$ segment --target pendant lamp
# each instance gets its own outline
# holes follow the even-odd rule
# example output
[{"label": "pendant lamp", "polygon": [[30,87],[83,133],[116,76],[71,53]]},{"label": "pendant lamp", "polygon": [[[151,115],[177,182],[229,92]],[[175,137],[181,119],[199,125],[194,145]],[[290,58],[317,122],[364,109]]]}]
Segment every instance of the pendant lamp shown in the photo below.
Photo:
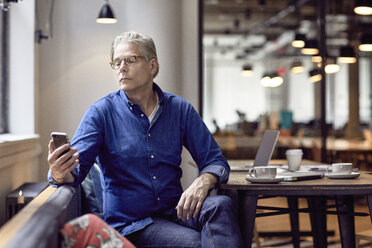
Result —
[{"label": "pendant lamp", "polygon": [[338,58],[338,62],[343,63],[354,63],[358,60],[357,59],[355,55],[354,48],[351,46],[345,46],[340,48],[340,56]]},{"label": "pendant lamp", "polygon": [[356,0],[355,2],[355,6],[354,11],[356,14],[363,15],[372,15],[372,1],[370,0]]},{"label": "pendant lamp", "polygon": [[275,72],[275,73],[272,74],[271,77],[270,87],[275,88],[273,87],[277,87],[283,84],[284,81],[282,77]]},{"label": "pendant lamp", "polygon": [[291,73],[296,74],[300,73],[304,71],[304,67],[301,61],[294,61],[292,64],[290,69]]},{"label": "pendant lamp", "polygon": [[312,40],[308,40],[305,42],[305,46],[301,49],[301,53],[305,55],[315,55],[319,53],[318,44],[317,40],[313,39]]},{"label": "pendant lamp", "polygon": [[322,78],[322,77],[321,73],[319,69],[314,69],[310,71],[309,74],[309,80],[314,83],[315,82],[319,82]]},{"label": "pendant lamp", "polygon": [[270,87],[271,83],[271,78],[269,74],[265,73],[261,79],[260,82],[263,87]]},{"label": "pendant lamp", "polygon": [[328,74],[332,74],[338,72],[340,70],[340,66],[336,63],[336,58],[334,57],[328,57],[326,61],[327,62],[325,68],[325,72]]},{"label": "pendant lamp", "polygon": [[294,40],[291,43],[292,46],[298,48],[303,48],[305,45],[305,35],[298,33],[296,33],[295,36]]},{"label": "pendant lamp", "polygon": [[359,49],[361,51],[365,51],[369,52],[372,51],[372,35],[370,34],[363,34],[360,40]]},{"label": "pendant lamp", "polygon": [[106,0],[106,2],[101,9],[99,13],[99,15],[97,19],[96,20],[97,23],[104,24],[113,24],[117,22],[117,20],[114,16],[113,12],[109,4],[108,5],[108,0]]},{"label": "pendant lamp", "polygon": [[248,64],[244,64],[242,68],[242,71],[241,72],[243,76],[249,76],[253,75],[253,71],[252,66]]}]

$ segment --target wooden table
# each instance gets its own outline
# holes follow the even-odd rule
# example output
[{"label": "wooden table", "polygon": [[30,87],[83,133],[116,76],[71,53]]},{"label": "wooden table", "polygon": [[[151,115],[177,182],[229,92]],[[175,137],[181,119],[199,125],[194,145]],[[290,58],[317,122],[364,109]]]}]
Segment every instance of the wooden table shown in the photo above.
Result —
[{"label": "wooden table", "polygon": [[[255,184],[247,182],[245,179],[247,172],[231,172],[229,180],[227,183],[221,185],[222,190],[229,194],[229,191],[237,193],[238,210],[238,214],[245,247],[251,247],[252,243],[258,196],[307,197],[314,239],[314,247],[327,247],[326,224],[326,217],[327,211],[325,207],[326,203],[325,196],[334,196],[336,200],[336,204],[342,247],[349,248],[355,247],[355,236],[354,207],[353,196],[362,195],[367,196],[370,212],[372,205],[372,174],[362,171],[360,177],[353,179],[333,179],[325,178],[313,180],[294,182],[281,182],[277,184]],[[232,167],[236,164],[243,163],[243,160],[236,161],[230,160],[229,162]],[[273,163],[286,163],[285,160],[277,160]],[[311,164],[315,164],[315,162],[309,161],[304,161],[304,163]]]}]

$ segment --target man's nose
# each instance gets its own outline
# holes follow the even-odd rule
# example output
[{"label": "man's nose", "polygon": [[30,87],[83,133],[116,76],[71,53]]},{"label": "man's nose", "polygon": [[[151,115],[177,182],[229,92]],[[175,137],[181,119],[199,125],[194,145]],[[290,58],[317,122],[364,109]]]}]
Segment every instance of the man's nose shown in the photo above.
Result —
[{"label": "man's nose", "polygon": [[124,60],[123,61],[122,60],[119,68],[119,71],[127,71],[128,66],[126,64]]}]

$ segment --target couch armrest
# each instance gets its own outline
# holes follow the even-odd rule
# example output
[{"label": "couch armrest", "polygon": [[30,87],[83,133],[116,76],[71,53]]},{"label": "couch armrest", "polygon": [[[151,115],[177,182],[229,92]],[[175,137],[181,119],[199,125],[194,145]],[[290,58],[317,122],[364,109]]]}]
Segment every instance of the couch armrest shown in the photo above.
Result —
[{"label": "couch armrest", "polygon": [[39,248],[59,247],[60,243],[59,236],[59,230],[67,221],[80,215],[81,211],[80,188],[74,188],[67,185],[56,188],[50,186],[46,189],[26,206],[0,229],[0,247],[14,248],[17,247],[41,247]]}]

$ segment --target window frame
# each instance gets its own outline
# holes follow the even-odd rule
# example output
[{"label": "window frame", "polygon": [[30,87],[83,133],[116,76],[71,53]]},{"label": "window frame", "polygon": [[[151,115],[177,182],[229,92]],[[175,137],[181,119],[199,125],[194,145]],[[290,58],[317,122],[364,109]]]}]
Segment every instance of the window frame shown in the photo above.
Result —
[{"label": "window frame", "polygon": [[1,88],[0,95],[0,134],[9,132],[9,113],[8,115],[9,107],[9,11],[0,11],[0,21],[1,19],[0,28],[0,33],[1,37],[0,46],[0,90]]}]

